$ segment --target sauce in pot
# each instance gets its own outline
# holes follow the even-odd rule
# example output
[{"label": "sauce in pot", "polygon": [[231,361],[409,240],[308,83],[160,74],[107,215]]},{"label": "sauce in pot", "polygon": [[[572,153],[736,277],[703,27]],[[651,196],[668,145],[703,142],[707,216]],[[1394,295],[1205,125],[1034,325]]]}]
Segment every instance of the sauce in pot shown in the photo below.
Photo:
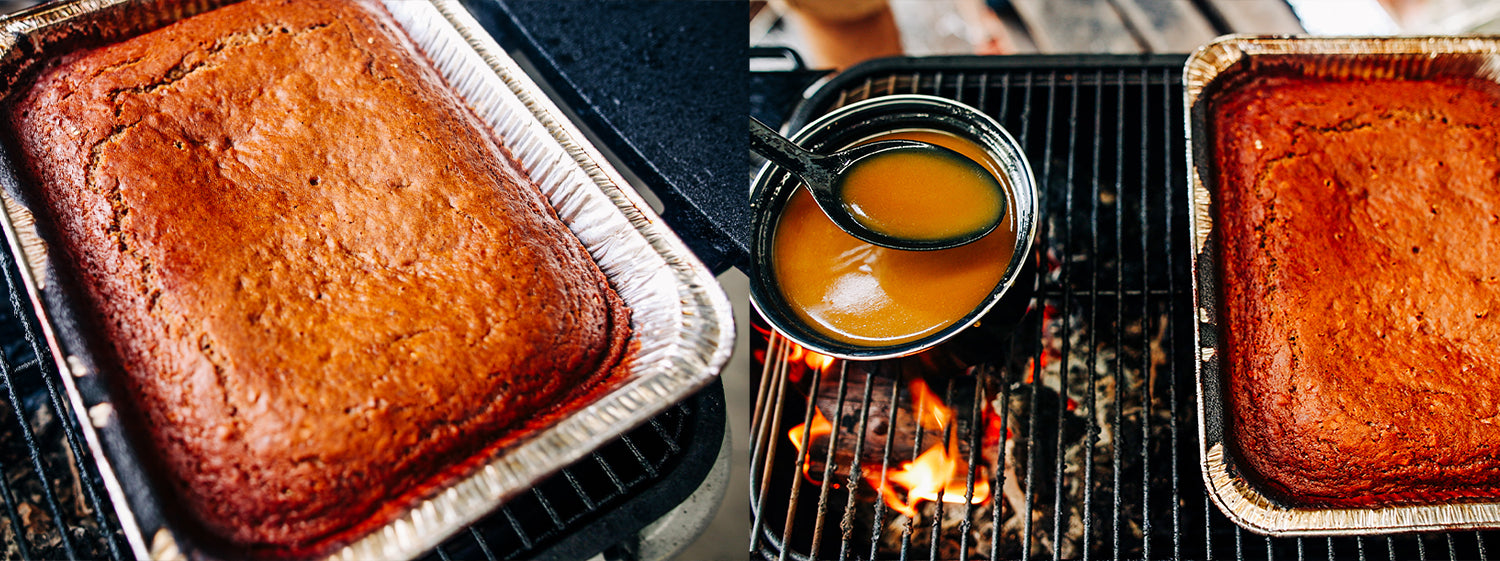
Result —
[{"label": "sauce in pot", "polygon": [[[1009,211],[995,230],[973,244],[938,251],[903,251],[876,246],[858,240],[843,232],[826,217],[804,189],[795,191],[784,208],[773,237],[771,261],[778,287],[792,309],[804,323],[834,340],[861,346],[889,346],[913,341],[945,329],[982,304],[1004,277],[1014,249],[1016,232],[1013,211]],[[942,131],[908,130],[888,133],[863,140],[909,139],[940,145],[967,156],[1000,177],[998,164],[977,144]]]}]

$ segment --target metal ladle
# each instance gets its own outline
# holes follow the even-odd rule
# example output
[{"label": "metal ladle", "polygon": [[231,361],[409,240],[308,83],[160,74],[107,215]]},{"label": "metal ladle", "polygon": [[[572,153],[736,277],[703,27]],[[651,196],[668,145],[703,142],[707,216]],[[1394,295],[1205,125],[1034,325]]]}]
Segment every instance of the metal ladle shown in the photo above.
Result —
[{"label": "metal ladle", "polygon": [[[867,143],[827,155],[816,154],[801,148],[752,116],[750,122],[750,149],[799,178],[816,203],[835,225],[855,238],[875,245],[896,249],[921,251],[947,249],[972,243],[993,231],[1003,221],[1005,200],[1003,188],[988,170],[964,156],[946,148],[923,142],[904,140],[886,140]],[[898,151],[909,153],[923,153],[946,158],[988,180],[986,185],[995,188],[1001,206],[993,221],[978,228],[941,238],[915,239],[893,236],[873,229],[858,219],[843,196],[843,180],[848,171],[856,164],[876,156]]]}]

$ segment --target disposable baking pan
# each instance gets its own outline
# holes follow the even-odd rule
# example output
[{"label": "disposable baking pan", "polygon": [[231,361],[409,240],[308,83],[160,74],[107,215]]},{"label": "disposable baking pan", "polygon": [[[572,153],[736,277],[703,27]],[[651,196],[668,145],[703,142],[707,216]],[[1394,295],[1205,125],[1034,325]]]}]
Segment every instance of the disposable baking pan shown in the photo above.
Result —
[{"label": "disposable baking pan", "polygon": [[1420,79],[1438,77],[1473,77],[1500,82],[1500,37],[1457,37],[1317,38],[1225,36],[1199,49],[1187,61],[1184,74],[1189,173],[1187,192],[1192,245],[1193,287],[1197,320],[1194,324],[1202,476],[1212,499],[1230,519],[1253,532],[1278,536],[1338,535],[1500,527],[1500,502],[1472,502],[1367,508],[1320,508],[1289,504],[1270,494],[1237,464],[1229,425],[1222,332],[1229,328],[1220,319],[1215,196],[1217,172],[1213,155],[1211,106],[1216,95],[1235,84],[1263,75],[1292,73],[1333,78],[1364,77]]},{"label": "disposable baking pan", "polygon": [[[572,413],[527,434],[458,479],[401,508],[394,519],[339,544],[328,559],[405,559],[417,556],[542,479],[643,422],[712,381],[731,353],[734,331],[728,298],[708,271],[578,129],[455,0],[384,0],[383,4],[457,94],[504,142],[587,249],[631,309],[636,355],[629,373],[610,383]],[[4,190],[2,220],[6,237],[61,379],[135,558],[210,558],[227,555],[170,508],[172,497],[149,473],[149,443],[131,436],[121,422],[99,356],[77,329],[86,308],[60,288],[61,251],[50,251],[31,212],[17,157],[0,146],[0,185]],[[77,0],[44,6],[0,19],[0,99],[8,99],[20,76],[47,58],[76,49],[121,40],[229,2],[196,0]]]}]

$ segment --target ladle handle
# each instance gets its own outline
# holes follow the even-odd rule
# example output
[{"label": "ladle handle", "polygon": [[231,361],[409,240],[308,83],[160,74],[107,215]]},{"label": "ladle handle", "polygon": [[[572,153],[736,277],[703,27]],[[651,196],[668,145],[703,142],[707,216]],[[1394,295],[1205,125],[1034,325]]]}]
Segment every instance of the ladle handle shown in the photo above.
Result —
[{"label": "ladle handle", "polygon": [[820,161],[823,157],[808,151],[796,145],[754,117],[749,117],[750,149],[808,183],[816,183],[822,186],[830,185],[833,178],[825,163]]}]

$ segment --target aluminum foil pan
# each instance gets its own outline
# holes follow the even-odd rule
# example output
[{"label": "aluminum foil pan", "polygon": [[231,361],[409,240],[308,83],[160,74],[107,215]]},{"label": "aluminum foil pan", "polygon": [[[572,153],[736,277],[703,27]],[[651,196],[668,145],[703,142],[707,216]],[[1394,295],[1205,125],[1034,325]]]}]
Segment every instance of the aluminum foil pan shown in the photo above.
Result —
[{"label": "aluminum foil pan", "polygon": [[[440,489],[395,517],[330,554],[333,559],[409,559],[421,554],[546,477],[652,417],[714,380],[731,354],[734,332],[729,299],[709,272],[579,130],[455,0],[384,0],[384,4],[466,105],[499,134],[632,309],[633,334],[639,348],[629,374],[611,382],[574,413],[532,433],[476,467],[471,474]],[[0,147],[0,187],[4,188],[3,228],[64,386],[135,557],[159,559],[211,558],[215,551],[178,516],[171,516],[171,492],[157,487],[149,476],[149,445],[138,446],[121,425],[105,371],[95,367],[97,356],[75,329],[83,307],[61,289],[57,274],[67,266],[46,245],[29,210],[17,162]],[[76,48],[120,40],[228,2],[196,0],[76,0],[20,12],[0,21],[0,100],[8,96],[18,77],[38,62]]]},{"label": "aluminum foil pan", "polygon": [[1202,476],[1213,500],[1230,519],[1253,532],[1277,536],[1342,535],[1500,527],[1500,503],[1475,502],[1371,508],[1317,508],[1285,503],[1265,491],[1252,477],[1247,478],[1234,457],[1235,444],[1230,434],[1222,332],[1233,327],[1220,322],[1218,259],[1214,226],[1217,169],[1214,160],[1210,109],[1216,94],[1245,80],[1271,73],[1296,73],[1333,78],[1388,78],[1475,77],[1500,82],[1500,37],[1291,38],[1286,37],[1225,36],[1197,50],[1186,63],[1184,76],[1189,172],[1188,192],[1196,321],[1194,327]]}]

